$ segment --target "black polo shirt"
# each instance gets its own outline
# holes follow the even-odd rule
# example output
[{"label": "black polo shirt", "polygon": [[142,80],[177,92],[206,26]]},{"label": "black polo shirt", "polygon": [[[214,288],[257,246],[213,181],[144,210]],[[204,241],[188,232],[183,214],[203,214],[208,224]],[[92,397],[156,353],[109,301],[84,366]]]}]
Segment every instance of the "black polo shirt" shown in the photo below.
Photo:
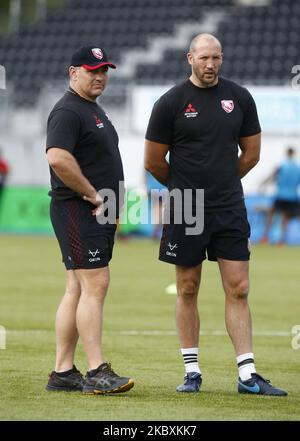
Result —
[{"label": "black polo shirt", "polygon": [[[124,181],[122,162],[118,146],[118,136],[114,127],[102,108],[96,103],[88,101],[72,91],[67,91],[63,97],[56,104],[50,114],[48,119],[46,149],[53,147],[58,147],[69,151],[76,159],[84,176],[87,178],[97,191],[105,188],[112,189],[116,195],[118,204],[119,190],[119,183]],[[74,191],[69,188],[62,182],[50,167],[51,177],[51,190],[49,194],[52,198],[61,200],[79,196]]]},{"label": "black polo shirt", "polygon": [[159,143],[170,145],[170,173],[168,185],[169,191],[174,188],[185,189],[204,189],[205,209],[210,210],[220,210],[244,207],[243,192],[239,175],[238,144],[240,137],[247,137],[257,134],[261,131],[255,104],[253,99],[248,90],[227,79],[220,77],[217,85],[209,88],[201,88],[194,85],[189,79],[171,89],[160,98],[154,105],[146,134],[146,139]]}]

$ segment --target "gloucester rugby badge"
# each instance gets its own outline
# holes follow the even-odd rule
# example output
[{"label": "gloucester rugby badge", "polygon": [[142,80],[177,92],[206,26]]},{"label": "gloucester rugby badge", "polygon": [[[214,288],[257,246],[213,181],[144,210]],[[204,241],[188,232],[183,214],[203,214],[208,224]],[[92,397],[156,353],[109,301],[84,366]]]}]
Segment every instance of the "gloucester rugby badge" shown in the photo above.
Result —
[{"label": "gloucester rugby badge", "polygon": [[221,100],[221,105],[223,109],[224,110],[226,111],[224,112],[230,113],[232,112],[234,108],[234,104],[232,100]]},{"label": "gloucester rugby badge", "polygon": [[100,61],[103,57],[103,53],[101,49],[99,48],[94,48],[93,47],[92,52],[95,58],[100,59]]}]

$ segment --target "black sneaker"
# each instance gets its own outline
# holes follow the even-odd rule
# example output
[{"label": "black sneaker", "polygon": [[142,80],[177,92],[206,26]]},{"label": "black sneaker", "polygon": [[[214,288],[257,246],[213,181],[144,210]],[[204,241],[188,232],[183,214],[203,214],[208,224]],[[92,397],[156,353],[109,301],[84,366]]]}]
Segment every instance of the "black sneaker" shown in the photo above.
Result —
[{"label": "black sneaker", "polygon": [[132,379],[128,377],[121,377],[114,372],[111,367],[110,363],[102,363],[98,368],[87,373],[85,379],[85,383],[83,389],[83,393],[90,394],[101,394],[118,393],[125,392],[131,389],[135,385]]},{"label": "black sneaker", "polygon": [[68,391],[66,392],[75,391],[82,391],[84,383],[84,379],[82,374],[76,368],[73,364],[73,369],[68,375],[64,376],[59,375],[54,371],[50,372],[48,384],[46,386],[46,391]]},{"label": "black sneaker", "polygon": [[267,395],[271,396],[288,396],[287,392],[281,389],[275,387],[271,385],[270,380],[266,380],[260,375],[256,373],[251,374],[251,379],[243,382],[239,377],[238,382],[238,393],[249,394]]}]

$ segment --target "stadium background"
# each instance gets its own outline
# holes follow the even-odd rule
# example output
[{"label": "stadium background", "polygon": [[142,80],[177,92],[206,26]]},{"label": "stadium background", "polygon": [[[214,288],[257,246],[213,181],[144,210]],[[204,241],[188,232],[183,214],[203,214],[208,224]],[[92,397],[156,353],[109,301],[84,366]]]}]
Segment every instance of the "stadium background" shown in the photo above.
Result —
[{"label": "stadium background", "polygon": [[[56,407],[49,415],[47,399],[41,393],[45,373],[53,361],[49,350],[44,353],[46,347],[54,351],[53,316],[63,283],[63,271],[54,239],[38,235],[52,233],[48,213],[49,172],[45,156],[45,131],[48,112],[67,86],[67,71],[70,55],[79,45],[91,42],[104,47],[119,68],[110,75],[110,83],[100,101],[118,130],[127,186],[143,199],[145,193],[143,170],[143,140],[149,113],[153,103],[162,92],[188,75],[189,69],[185,57],[190,39],[199,32],[211,32],[221,39],[224,51],[222,74],[247,86],[256,99],[263,132],[261,161],[243,182],[252,230],[252,242],[258,242],[262,234],[266,210],[271,204],[274,189],[271,185],[264,194],[260,193],[259,184],[282,161],[287,146],[294,145],[300,160],[300,98],[297,74],[300,70],[300,2],[291,0],[0,0],[0,63],[6,70],[6,88],[0,91],[0,145],[11,169],[0,215],[0,233],[18,233],[18,236],[1,234],[0,258],[2,267],[0,322],[8,331],[7,339],[16,352],[0,351],[5,372],[10,376],[12,391],[7,395],[13,407],[4,409],[0,419],[65,419],[59,412],[65,405],[65,398],[57,398]],[[171,331],[175,327],[168,314],[171,308],[168,295],[162,300],[153,294],[173,281],[172,268],[160,267],[156,262],[157,245],[143,240],[135,243],[121,243],[116,249],[111,292],[116,294],[123,289],[132,302],[126,306],[125,312],[113,306],[115,300],[108,300],[108,342],[114,344],[121,364],[124,347],[139,348],[141,352],[134,364],[144,373],[143,350],[150,358],[157,349],[156,331],[162,328],[166,333],[160,340],[162,351],[168,351],[172,339],[172,348],[177,347]],[[272,354],[270,342],[278,349],[272,366],[267,359],[262,359],[266,368],[279,365],[283,362],[290,382],[294,380],[299,364],[296,351],[290,349],[290,330],[299,316],[296,306],[299,301],[299,247],[274,249],[257,245],[253,252],[258,260],[253,270],[254,284],[266,296],[262,299],[253,298],[258,328],[258,353],[267,356]],[[131,413],[109,402],[109,412],[102,415],[102,419],[159,419],[206,419],[244,419],[246,415],[240,413],[241,402],[230,396],[228,401],[222,395],[215,404],[210,395],[206,396],[208,407],[204,413],[189,415],[185,404],[178,401],[172,406],[161,390],[160,380],[152,377],[152,386],[162,402],[172,407],[174,413],[159,413],[159,406],[144,386]],[[13,385],[18,385],[17,369],[10,369],[18,360],[18,353],[39,370],[40,382],[28,379],[32,392],[25,388],[28,410],[20,415],[19,410],[23,405],[14,392]],[[215,316],[220,301],[208,296],[204,311],[212,321],[205,322],[209,342],[206,350],[214,372],[214,345],[221,344],[214,332],[222,322],[220,312]],[[248,419],[299,419],[294,401],[280,408],[272,404],[265,414],[262,404],[254,405]],[[294,220],[289,223],[288,244],[300,245],[300,220]],[[123,233],[151,234],[151,225],[122,225]],[[177,353],[169,358],[176,368],[168,387],[177,381],[182,369]],[[151,322],[150,329],[145,331],[144,307],[137,306],[144,291],[150,294],[144,304]],[[97,419],[98,414],[85,411],[79,416],[74,412],[65,413],[67,418]],[[133,329],[140,329],[147,341],[135,342],[129,338]],[[29,402],[34,394],[38,394],[42,411],[31,410]],[[232,358],[227,342],[225,353],[220,352],[220,361],[232,367],[227,360]],[[135,285],[131,285],[131,268],[137,265],[135,258],[139,259]],[[220,378],[211,387],[227,393]],[[279,235],[276,221],[270,237],[275,243]],[[51,291],[51,300],[43,298],[39,305],[39,295],[45,291]],[[208,265],[208,280],[214,284],[215,275]],[[145,395],[154,408],[143,408]],[[269,282],[274,274],[278,274],[279,282]],[[289,306],[282,301],[282,291]],[[135,309],[140,319],[130,313]],[[163,373],[168,374],[168,368],[162,367]],[[223,405],[232,411],[223,412]],[[10,390],[3,378],[5,390]],[[157,307],[151,303],[152,295]],[[36,235],[24,237],[23,233]],[[149,366],[148,372],[157,368]]]}]

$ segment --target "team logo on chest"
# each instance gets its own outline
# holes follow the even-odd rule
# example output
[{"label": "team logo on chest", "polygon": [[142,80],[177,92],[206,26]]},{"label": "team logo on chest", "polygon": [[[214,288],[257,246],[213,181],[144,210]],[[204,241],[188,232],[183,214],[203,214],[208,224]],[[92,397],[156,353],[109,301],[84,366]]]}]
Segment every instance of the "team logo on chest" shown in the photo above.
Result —
[{"label": "team logo on chest", "polygon": [[192,117],[196,117],[198,116],[198,112],[197,111],[191,103],[190,103],[185,110],[184,116],[188,118]]},{"label": "team logo on chest", "polygon": [[223,109],[227,113],[231,113],[233,111],[234,107],[234,102],[231,100],[221,100],[221,105]]},{"label": "team logo on chest", "polygon": [[96,126],[99,128],[103,128],[104,126],[104,125],[101,121],[99,117],[95,114],[92,116],[95,118]]}]

